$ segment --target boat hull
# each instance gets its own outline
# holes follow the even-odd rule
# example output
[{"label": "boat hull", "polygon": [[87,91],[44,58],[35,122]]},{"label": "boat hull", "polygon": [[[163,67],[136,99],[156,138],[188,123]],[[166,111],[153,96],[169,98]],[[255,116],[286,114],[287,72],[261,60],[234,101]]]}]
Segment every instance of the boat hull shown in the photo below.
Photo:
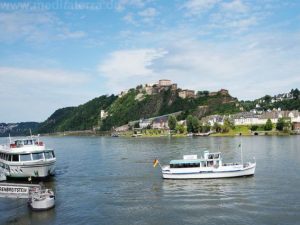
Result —
[{"label": "boat hull", "polygon": [[29,204],[29,205],[32,209],[32,210],[36,211],[40,211],[47,210],[51,209],[55,207],[55,200],[54,196],[50,197],[45,198],[47,199],[37,201],[37,200],[30,201]]},{"label": "boat hull", "polygon": [[47,177],[55,174],[55,161],[51,161],[53,162],[46,162],[33,164],[17,165],[9,165],[9,172],[5,173],[8,178],[26,178],[30,177],[41,178],[45,178]]},{"label": "boat hull", "polygon": [[253,176],[255,172],[255,168],[256,166],[257,165],[253,164],[251,166],[244,168],[240,170],[233,171],[229,171],[223,170],[225,171],[220,170],[204,171],[181,173],[179,173],[163,172],[162,175],[164,179],[209,179],[226,178],[230,178],[248,176]]}]

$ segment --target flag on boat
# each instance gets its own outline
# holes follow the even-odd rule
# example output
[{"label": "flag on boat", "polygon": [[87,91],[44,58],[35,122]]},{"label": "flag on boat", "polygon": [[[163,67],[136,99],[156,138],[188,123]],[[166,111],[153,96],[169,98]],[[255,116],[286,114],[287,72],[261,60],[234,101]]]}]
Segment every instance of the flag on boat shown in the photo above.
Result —
[{"label": "flag on boat", "polygon": [[153,162],[153,167],[156,167],[159,162],[158,159],[155,159]]}]

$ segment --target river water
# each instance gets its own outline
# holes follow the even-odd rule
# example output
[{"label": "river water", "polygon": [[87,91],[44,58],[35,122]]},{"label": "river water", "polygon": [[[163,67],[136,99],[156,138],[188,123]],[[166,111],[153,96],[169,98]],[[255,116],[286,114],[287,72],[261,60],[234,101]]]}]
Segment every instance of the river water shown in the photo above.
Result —
[{"label": "river water", "polygon": [[[279,225],[300,224],[300,136],[276,137],[228,137],[170,138],[166,137],[158,138],[122,138],[100,137],[48,137],[42,138],[48,147],[55,147],[57,160],[57,175],[49,181],[44,183],[48,187],[53,188],[56,194],[56,208],[43,212],[33,212],[26,206],[26,200],[6,199],[0,199],[0,224],[20,224],[24,225],[33,224],[70,224],[141,225],[145,224],[162,225],[205,224],[270,224]],[[182,158],[182,154],[202,154],[204,149],[219,151],[223,153],[223,162],[235,162],[240,161],[240,152],[238,146],[242,141],[244,161],[252,160],[254,155],[257,163],[256,173],[254,177],[241,178],[206,180],[162,180],[159,168],[152,167],[153,159],[157,157],[165,164],[170,160]],[[0,139],[1,143],[6,140]]]}]

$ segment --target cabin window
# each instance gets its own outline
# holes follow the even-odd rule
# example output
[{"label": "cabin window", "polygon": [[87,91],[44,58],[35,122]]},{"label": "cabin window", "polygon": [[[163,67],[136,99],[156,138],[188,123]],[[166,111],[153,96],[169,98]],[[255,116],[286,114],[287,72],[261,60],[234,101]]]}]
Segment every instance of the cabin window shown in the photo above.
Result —
[{"label": "cabin window", "polygon": [[0,158],[3,159],[3,153],[0,153]]},{"label": "cabin window", "polygon": [[44,155],[45,153],[45,158],[48,159],[54,158],[53,157],[51,152],[45,152]]},{"label": "cabin window", "polygon": [[51,151],[53,159],[54,157],[55,159],[55,156],[54,151]]},{"label": "cabin window", "polygon": [[12,157],[12,155],[7,155],[7,161],[11,161]]},{"label": "cabin window", "polygon": [[20,161],[31,161],[31,154],[21,154],[20,157]]},{"label": "cabin window", "polygon": [[23,145],[23,141],[19,140],[20,141],[16,141],[15,143],[17,147],[22,147]]},{"label": "cabin window", "polygon": [[219,154],[215,154],[214,157],[214,159],[218,159],[219,158]]},{"label": "cabin window", "polygon": [[18,162],[19,160],[19,155],[12,155],[12,161],[14,162]]},{"label": "cabin window", "polygon": [[200,167],[200,163],[182,163],[180,164],[170,164],[170,168],[189,168],[196,167]]},{"label": "cabin window", "polygon": [[32,153],[32,158],[33,160],[37,160],[44,159],[43,153]]},{"label": "cabin window", "polygon": [[32,145],[32,140],[24,140],[24,145]]}]

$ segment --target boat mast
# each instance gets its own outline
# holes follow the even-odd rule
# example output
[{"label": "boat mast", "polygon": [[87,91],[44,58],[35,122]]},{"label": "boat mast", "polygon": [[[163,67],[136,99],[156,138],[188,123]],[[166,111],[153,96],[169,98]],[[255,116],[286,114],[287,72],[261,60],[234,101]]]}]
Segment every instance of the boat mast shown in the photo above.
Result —
[{"label": "boat mast", "polygon": [[30,131],[30,137],[31,139],[33,144],[33,138],[31,128],[29,129]]},{"label": "boat mast", "polygon": [[241,140],[240,144],[240,148],[241,154],[240,152],[241,156],[241,163],[243,166],[243,157],[242,144],[242,140]]},{"label": "boat mast", "polygon": [[10,143],[9,144],[13,143],[11,141],[11,137],[9,132],[9,141]]}]

